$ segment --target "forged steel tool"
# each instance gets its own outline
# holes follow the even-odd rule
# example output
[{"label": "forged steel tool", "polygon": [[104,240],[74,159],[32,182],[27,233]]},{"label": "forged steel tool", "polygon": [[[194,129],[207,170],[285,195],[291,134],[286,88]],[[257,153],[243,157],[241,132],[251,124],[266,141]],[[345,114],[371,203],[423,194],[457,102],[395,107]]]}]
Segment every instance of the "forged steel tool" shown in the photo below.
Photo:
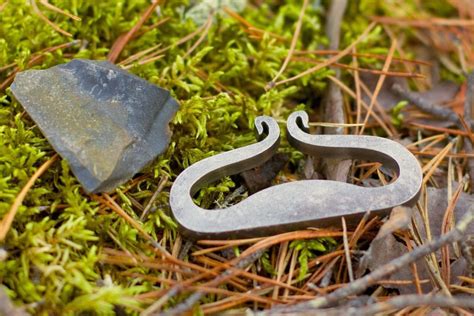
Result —
[{"label": "forged steel tool", "polygon": [[402,145],[392,140],[373,136],[335,135],[312,135],[308,133],[309,128],[307,112],[299,111],[291,114],[287,121],[287,136],[290,144],[304,153],[326,157],[360,159],[380,162],[397,174],[396,180],[387,185],[379,187],[362,187],[346,183],[327,180],[304,180],[276,185],[255,193],[239,203],[224,209],[203,209],[194,203],[192,197],[202,187],[226,176],[235,174],[258,166],[270,158],[278,148],[280,137],[280,131],[277,122],[270,117],[264,116],[256,117],[255,126],[260,142],[213,156],[199,161],[182,172],[175,181],[170,192],[170,203],[173,214],[183,234],[192,239],[240,238],[262,236],[315,226],[340,225],[340,217],[344,216],[348,221],[358,219],[369,210],[374,215],[383,215],[397,205],[413,205],[417,199],[422,185],[422,171],[416,158]]}]

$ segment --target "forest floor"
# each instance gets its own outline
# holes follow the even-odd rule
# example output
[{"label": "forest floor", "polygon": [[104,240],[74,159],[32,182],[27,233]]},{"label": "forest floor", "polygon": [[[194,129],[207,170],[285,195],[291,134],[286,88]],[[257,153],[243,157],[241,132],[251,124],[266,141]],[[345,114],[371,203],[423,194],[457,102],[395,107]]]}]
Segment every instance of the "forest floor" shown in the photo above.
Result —
[{"label": "forest floor", "polygon": [[[274,314],[291,313],[327,315],[423,314],[471,314],[474,310],[473,248],[474,238],[474,160],[472,124],[474,101],[474,3],[468,0],[392,1],[244,0],[200,1],[172,0],[164,1],[0,0],[0,282],[0,315],[141,314]],[[387,218],[364,216],[354,225],[323,226],[250,239],[190,241],[180,234],[169,205],[169,193],[174,180],[185,168],[202,159],[256,142],[253,121],[262,114],[277,119],[284,135],[286,118],[297,109],[308,112],[312,134],[363,134],[390,138],[405,146],[420,162],[423,174],[422,188],[419,200],[413,207],[395,207]],[[107,60],[167,90],[179,101],[180,109],[171,122],[172,139],[166,151],[132,179],[109,193],[87,194],[71,172],[68,163],[57,154],[15,97],[9,88],[17,73],[29,69],[46,69],[76,58]],[[281,183],[309,179],[331,179],[365,187],[382,186],[396,180],[391,171],[377,161],[339,160],[310,157],[291,147],[283,136],[277,157],[263,168],[227,177],[199,191],[194,202],[208,210],[237,203],[259,189]]]}]

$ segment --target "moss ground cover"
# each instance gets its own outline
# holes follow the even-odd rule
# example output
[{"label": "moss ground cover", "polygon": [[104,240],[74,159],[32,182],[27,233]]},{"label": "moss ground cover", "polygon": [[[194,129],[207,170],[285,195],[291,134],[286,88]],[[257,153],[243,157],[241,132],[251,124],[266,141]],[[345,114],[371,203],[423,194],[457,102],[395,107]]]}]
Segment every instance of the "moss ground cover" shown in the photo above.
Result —
[{"label": "moss ground cover", "polygon": [[[128,41],[116,62],[135,74],[170,91],[180,103],[180,109],[171,124],[173,135],[168,151],[132,179],[109,195],[142,228],[142,232],[112,209],[104,197],[85,194],[64,161],[59,159],[34,183],[18,211],[0,249],[0,277],[2,288],[14,303],[37,315],[70,314],[93,311],[99,314],[138,313],[157,299],[151,294],[167,287],[171,284],[156,282],[158,278],[173,280],[173,269],[153,267],[161,258],[142,234],[148,234],[176,257],[185,242],[178,236],[168,205],[168,193],[173,180],[184,168],[206,157],[254,142],[253,121],[257,115],[269,115],[283,122],[292,111],[303,108],[318,119],[322,94],[335,70],[326,67],[288,83],[268,89],[268,84],[277,73],[288,53],[295,26],[301,10],[301,1],[270,1],[226,2],[213,10],[190,1],[172,0],[158,6],[133,38]],[[77,58],[106,59],[117,39],[134,27],[151,3],[145,0],[123,1],[58,0],[48,2],[16,0],[4,0],[0,5],[0,141],[0,219],[6,215],[18,194],[38,168],[55,154],[37,127],[11,95],[8,87],[15,71],[31,68],[42,69]],[[341,29],[341,48],[349,47],[367,28],[373,15],[393,16],[419,14],[418,1],[406,1],[399,10],[391,2],[350,1]],[[329,44],[324,31],[327,1],[311,1],[304,16],[296,49],[302,51],[323,49]],[[387,54],[391,39],[378,23],[357,46],[359,68],[381,69],[385,60],[372,57]],[[309,258],[335,248],[341,239],[326,238],[292,242],[289,249],[299,255],[295,263],[302,266],[297,277],[301,281],[307,276]],[[237,186],[235,178],[226,177],[220,182],[201,190],[196,202],[208,208],[223,202]],[[451,17],[456,11],[443,1],[428,1],[422,8],[426,14],[442,17]],[[280,79],[291,78],[313,66],[303,59],[291,61]],[[283,141],[280,151],[290,154],[289,176],[297,171],[304,155],[292,149]],[[271,276],[276,270],[269,251],[257,261],[262,273]],[[141,219],[142,213],[162,181],[165,185],[148,208],[148,215]],[[442,76],[462,82],[463,77],[443,67]],[[353,78],[349,71],[342,71],[341,80],[352,88]],[[164,307],[178,304],[187,294],[180,294],[169,300]],[[202,299],[202,304],[216,301],[220,295],[210,293]],[[387,136],[382,128],[368,128],[368,133]],[[355,100],[345,96],[346,108],[355,109]],[[340,61],[350,65],[353,57],[347,56]],[[408,28],[405,36],[410,39],[414,36]],[[68,14],[58,12],[52,8],[59,8]],[[234,254],[239,254],[239,248],[234,246]],[[126,254],[135,258],[131,264]]]}]

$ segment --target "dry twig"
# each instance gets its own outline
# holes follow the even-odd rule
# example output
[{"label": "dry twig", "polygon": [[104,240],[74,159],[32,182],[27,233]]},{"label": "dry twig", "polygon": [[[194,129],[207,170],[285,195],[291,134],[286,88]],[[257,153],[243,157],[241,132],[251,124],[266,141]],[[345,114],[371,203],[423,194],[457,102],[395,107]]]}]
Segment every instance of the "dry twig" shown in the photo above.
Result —
[{"label": "dry twig", "polygon": [[445,245],[460,241],[464,236],[465,231],[474,220],[474,208],[471,208],[467,213],[450,232],[433,241],[425,244],[402,256],[391,261],[385,265],[380,267],[369,274],[325,296],[314,299],[310,301],[298,304],[288,307],[278,307],[273,311],[282,312],[295,312],[319,309],[335,303],[350,296],[360,293],[376,282],[388,276],[414,262],[438,250]]}]

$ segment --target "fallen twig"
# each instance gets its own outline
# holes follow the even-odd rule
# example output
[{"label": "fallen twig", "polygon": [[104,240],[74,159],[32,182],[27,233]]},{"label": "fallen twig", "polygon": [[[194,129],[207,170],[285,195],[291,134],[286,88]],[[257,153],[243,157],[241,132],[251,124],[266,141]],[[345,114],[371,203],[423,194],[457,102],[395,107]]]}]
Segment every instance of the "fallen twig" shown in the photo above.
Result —
[{"label": "fallen twig", "polygon": [[431,114],[439,118],[447,120],[455,124],[459,124],[460,122],[458,117],[456,113],[451,110],[432,103],[417,95],[409,91],[407,91],[398,84],[394,84],[391,89],[397,94],[411,103],[424,112]]},{"label": "fallen twig", "polygon": [[390,299],[384,302],[372,304],[360,309],[357,309],[353,315],[374,315],[380,313],[386,313],[391,310],[399,310],[407,307],[426,306],[432,306],[448,308],[456,307],[467,308],[474,308],[474,299],[467,297],[450,297],[442,295],[402,295]]},{"label": "fallen twig", "polygon": [[328,306],[348,297],[362,292],[378,281],[386,277],[416,261],[438,250],[445,245],[459,241],[464,237],[464,234],[468,227],[474,220],[474,207],[471,207],[467,213],[450,232],[433,241],[425,244],[402,256],[391,261],[385,265],[380,267],[369,274],[325,296],[314,299],[310,301],[290,306],[279,306],[267,312],[295,312],[312,310]]}]

